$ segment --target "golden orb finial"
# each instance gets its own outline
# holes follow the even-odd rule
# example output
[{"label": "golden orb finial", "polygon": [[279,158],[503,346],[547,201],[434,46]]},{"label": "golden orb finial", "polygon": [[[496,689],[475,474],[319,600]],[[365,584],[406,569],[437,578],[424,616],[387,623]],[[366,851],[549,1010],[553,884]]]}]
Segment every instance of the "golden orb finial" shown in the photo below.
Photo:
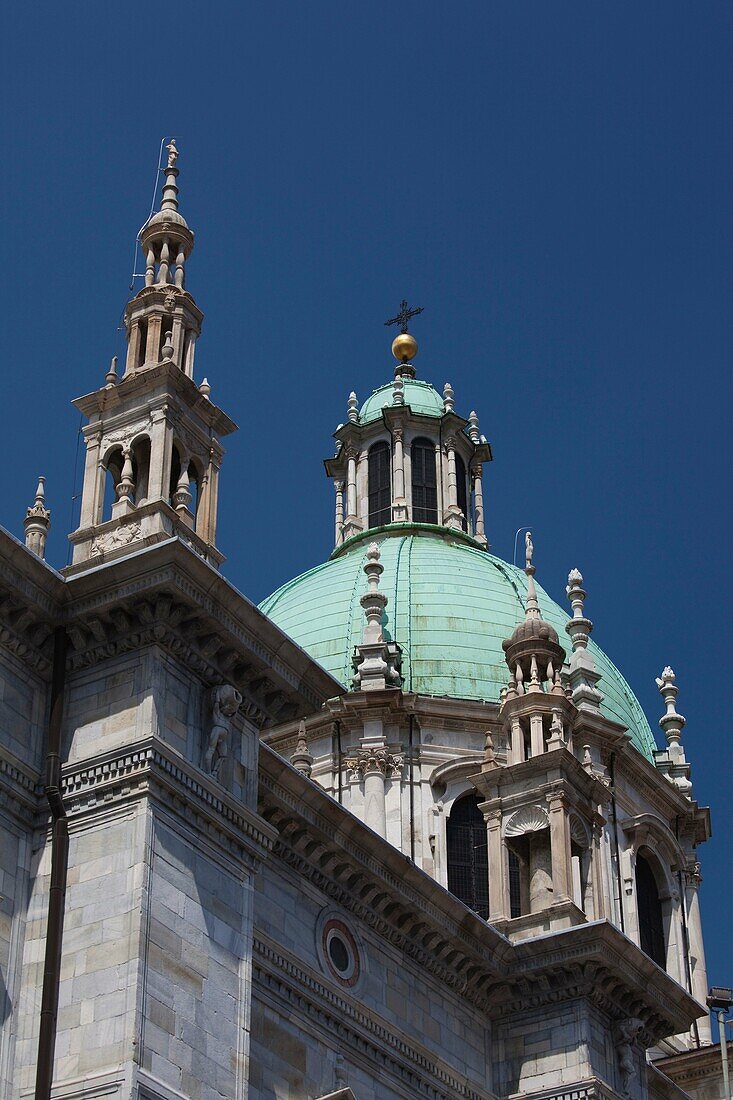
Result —
[{"label": "golden orb finial", "polygon": [[416,357],[418,350],[418,345],[416,339],[410,333],[399,333],[392,343],[392,352],[395,358],[400,362],[404,363],[409,362]]}]

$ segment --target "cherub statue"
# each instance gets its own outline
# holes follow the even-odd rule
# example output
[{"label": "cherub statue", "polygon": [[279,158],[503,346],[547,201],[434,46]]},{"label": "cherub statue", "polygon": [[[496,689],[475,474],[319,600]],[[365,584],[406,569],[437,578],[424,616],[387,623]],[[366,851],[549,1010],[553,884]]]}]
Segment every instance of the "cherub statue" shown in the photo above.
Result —
[{"label": "cherub statue", "polygon": [[213,688],[211,694],[212,716],[212,724],[204,757],[203,766],[206,771],[216,778],[219,773],[222,762],[228,754],[228,744],[232,717],[237,711],[242,701],[242,695],[231,685],[225,684]]}]

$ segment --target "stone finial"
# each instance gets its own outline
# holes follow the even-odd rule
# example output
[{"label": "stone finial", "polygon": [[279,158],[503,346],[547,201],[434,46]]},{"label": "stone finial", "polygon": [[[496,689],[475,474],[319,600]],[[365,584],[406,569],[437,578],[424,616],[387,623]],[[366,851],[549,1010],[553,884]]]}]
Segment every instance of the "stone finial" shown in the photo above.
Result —
[{"label": "stone finial", "polygon": [[569,574],[566,590],[572,609],[572,616],[565,628],[571,640],[573,652],[569,664],[569,677],[572,690],[572,698],[578,709],[598,713],[603,696],[596,686],[601,677],[596,667],[594,657],[587,647],[593,624],[584,614],[584,604],[587,594],[582,587],[584,577],[576,567]]},{"label": "stone finial", "polygon": [[366,619],[362,642],[357,648],[353,661],[355,672],[353,683],[354,690],[372,690],[401,686],[400,668],[401,652],[396,643],[385,641],[382,628],[382,616],[388,601],[386,596],[379,590],[379,581],[384,569],[380,561],[380,551],[377,543],[372,543],[368,548],[364,569],[369,587],[360,600]]},{"label": "stone finial", "polygon": [[205,400],[210,400],[211,388],[207,378],[205,377],[199,386],[199,391]]},{"label": "stone finial", "polygon": [[404,406],[404,381],[401,375],[395,377],[393,384],[393,406]]},{"label": "stone finial", "polygon": [[361,598],[361,606],[365,609],[366,623],[363,636],[363,643],[368,644],[383,641],[381,621],[383,612],[387,602],[387,597],[379,591],[379,579],[385,568],[380,564],[380,552],[377,543],[372,543],[369,547],[367,553],[367,560],[363,568],[368,580],[368,591]]},{"label": "stone finial", "polygon": [[527,531],[525,537],[525,572],[527,576],[527,591],[524,620],[518,624],[511,636],[502,643],[510,676],[506,700],[528,693],[545,691],[560,695],[565,695],[561,682],[561,671],[565,655],[553,626],[542,619],[534,578],[536,569],[533,561],[534,549],[531,534]]},{"label": "stone finial", "polygon": [[105,382],[108,387],[116,385],[118,380],[117,375],[118,356],[114,355],[111,360],[110,367],[105,377]]},{"label": "stone finial", "polygon": [[450,413],[454,411],[455,397],[452,385],[446,381],[443,391],[444,409],[445,413]]},{"label": "stone finial", "polygon": [[45,560],[45,550],[47,537],[50,526],[51,511],[45,507],[45,477],[40,476],[33,505],[27,509],[26,516],[24,520],[25,546],[40,558]]},{"label": "stone finial", "polygon": [[660,677],[656,678],[656,683],[663,698],[666,710],[658,722],[665,734],[668,750],[655,753],[655,762],[658,769],[684,794],[691,798],[692,792],[692,784],[690,778],[690,766],[686,759],[681,737],[687,719],[676,711],[676,700],[679,690],[676,684],[676,677],[671,667],[666,665]]},{"label": "stone finial", "polygon": [[474,444],[478,446],[481,441],[481,436],[479,428],[479,422],[477,414],[473,409],[469,415],[468,433],[469,437]]},{"label": "stone finial", "polygon": [[351,391],[348,398],[347,407],[348,411],[347,418],[350,423],[359,423],[359,409],[357,397],[355,391]]},{"label": "stone finial", "polygon": [[311,777],[313,761],[314,759],[308,748],[305,720],[301,720],[298,729],[298,733],[296,747],[295,751],[291,757],[291,762],[294,768],[309,778]]},{"label": "stone finial", "polygon": [[686,722],[685,718],[675,711],[676,698],[680,689],[676,686],[676,678],[675,674],[670,666],[665,666],[660,677],[656,678],[656,683],[665,703],[666,710],[659,723],[664,732],[668,743],[671,747],[680,745],[682,730]]},{"label": "stone finial", "polygon": [[119,501],[126,500],[132,502],[135,488],[131,447],[125,446],[123,453],[123,463],[120,480],[116,487],[117,496]]},{"label": "stone finial", "polygon": [[162,361],[167,362],[171,361],[174,349],[173,344],[173,336],[172,331],[167,331],[164,336],[164,342],[161,348]]}]

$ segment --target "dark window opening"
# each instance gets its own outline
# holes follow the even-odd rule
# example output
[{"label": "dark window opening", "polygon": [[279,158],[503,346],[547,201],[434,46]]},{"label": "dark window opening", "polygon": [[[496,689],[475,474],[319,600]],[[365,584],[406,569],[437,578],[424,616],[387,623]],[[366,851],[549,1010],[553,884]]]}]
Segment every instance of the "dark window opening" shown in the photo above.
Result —
[{"label": "dark window opening", "polygon": [[455,803],[447,822],[447,846],[448,890],[484,919],[488,919],[488,855],[486,825],[478,804],[478,796],[468,795],[461,798]]},{"label": "dark window opening", "polygon": [[666,969],[666,948],[661,900],[655,876],[648,860],[641,854],[637,854],[636,867],[636,887],[641,949],[662,969]]},{"label": "dark window opening", "polygon": [[508,855],[509,887],[510,899],[510,916],[512,919],[522,916],[522,910],[521,868],[519,856],[509,848]]},{"label": "dark window opening", "polygon": [[377,527],[391,522],[391,493],[390,448],[386,442],[378,442],[368,451],[368,483],[369,527]]},{"label": "dark window opening", "polygon": [[350,954],[344,942],[340,937],[333,935],[330,939],[328,945],[329,955],[333,964],[339,972],[344,973],[349,970],[351,962]]},{"label": "dark window opening", "polygon": [[435,446],[428,439],[417,439],[412,443],[411,452],[412,486],[412,517],[414,522],[438,524]]}]

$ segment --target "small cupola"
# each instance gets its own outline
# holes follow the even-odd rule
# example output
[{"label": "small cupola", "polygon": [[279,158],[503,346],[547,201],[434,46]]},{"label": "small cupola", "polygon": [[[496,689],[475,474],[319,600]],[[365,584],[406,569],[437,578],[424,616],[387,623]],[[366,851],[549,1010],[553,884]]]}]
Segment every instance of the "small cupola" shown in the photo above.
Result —
[{"label": "small cupola", "polygon": [[408,330],[408,321],[423,312],[422,307],[410,308],[404,299],[398,314],[384,323],[401,327],[391,346],[396,362],[393,380],[373,392],[361,406],[354,391],[348,397],[346,421],[334,433],[337,444],[335,455],[325,461],[327,475],[333,479],[336,493],[335,526],[336,553],[350,539],[384,528],[425,525],[463,536],[481,548],[488,548],[485,529],[483,495],[483,463],[491,460],[491,448],[480,432],[477,414],[473,410],[467,420],[455,411],[455,393],[447,382],[441,394],[430,384],[417,378],[414,362],[419,350],[416,339]]}]

